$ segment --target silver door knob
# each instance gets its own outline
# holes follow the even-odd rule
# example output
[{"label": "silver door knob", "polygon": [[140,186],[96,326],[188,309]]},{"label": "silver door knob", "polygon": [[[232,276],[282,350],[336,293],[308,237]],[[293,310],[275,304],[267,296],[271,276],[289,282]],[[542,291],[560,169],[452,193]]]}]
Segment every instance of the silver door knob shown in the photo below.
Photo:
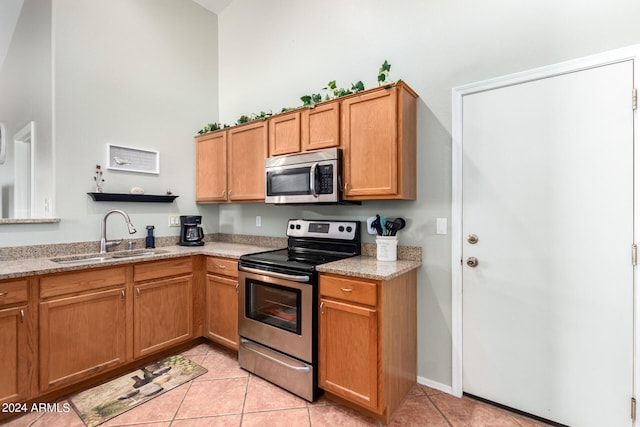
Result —
[{"label": "silver door knob", "polygon": [[469,234],[467,238],[468,243],[472,244],[476,244],[478,241],[478,236],[474,234]]},{"label": "silver door knob", "polygon": [[475,257],[469,257],[466,262],[469,267],[476,267],[478,264],[478,259]]}]

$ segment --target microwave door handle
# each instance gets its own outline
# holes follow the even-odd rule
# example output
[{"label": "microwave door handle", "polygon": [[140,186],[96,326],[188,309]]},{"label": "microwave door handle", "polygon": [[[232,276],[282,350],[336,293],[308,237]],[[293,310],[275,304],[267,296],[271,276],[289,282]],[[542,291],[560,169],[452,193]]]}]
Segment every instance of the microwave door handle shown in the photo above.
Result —
[{"label": "microwave door handle", "polygon": [[315,180],[318,164],[319,163],[314,163],[311,165],[310,172],[310,191],[312,196],[318,199],[318,195],[316,191],[315,184]]}]

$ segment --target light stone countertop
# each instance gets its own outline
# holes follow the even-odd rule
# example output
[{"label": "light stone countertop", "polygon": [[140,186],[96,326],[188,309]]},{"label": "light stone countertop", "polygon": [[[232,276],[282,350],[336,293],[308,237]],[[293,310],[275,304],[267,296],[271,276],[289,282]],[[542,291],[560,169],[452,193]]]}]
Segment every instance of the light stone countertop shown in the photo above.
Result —
[{"label": "light stone countertop", "polygon": [[[148,250],[161,252],[150,256],[143,256],[124,258],[110,258],[100,261],[94,261],[66,264],[62,264],[52,261],[47,257],[14,260],[0,261],[0,280],[45,274],[79,270],[91,268],[153,261],[200,254],[238,259],[241,255],[275,249],[270,247],[224,242],[209,242],[202,246],[189,247],[176,245],[158,247]],[[124,251],[109,252],[109,256],[115,253]]]},{"label": "light stone countertop", "polygon": [[361,278],[377,280],[390,280],[419,267],[422,263],[419,261],[406,260],[386,261],[378,261],[375,257],[363,256],[354,257],[321,265],[317,266],[317,271],[323,273],[330,273]]},{"label": "light stone countertop", "polygon": [[[0,261],[0,280],[78,270],[108,266],[112,266],[174,258],[192,255],[198,255],[217,256],[236,259],[245,254],[260,252],[277,248],[250,244],[223,242],[207,242],[204,246],[187,247],[176,245],[163,246],[152,249],[161,252],[150,256],[143,256],[124,258],[107,258],[103,260],[66,264],[62,264],[51,261],[50,257],[28,258]],[[417,268],[421,265],[420,261],[399,260],[395,261],[377,261],[375,257],[367,256],[360,256],[317,266],[318,271],[338,274],[348,276],[380,280],[389,280],[413,269]],[[119,252],[109,252],[110,256]],[[79,257],[75,253],[73,257]]]}]

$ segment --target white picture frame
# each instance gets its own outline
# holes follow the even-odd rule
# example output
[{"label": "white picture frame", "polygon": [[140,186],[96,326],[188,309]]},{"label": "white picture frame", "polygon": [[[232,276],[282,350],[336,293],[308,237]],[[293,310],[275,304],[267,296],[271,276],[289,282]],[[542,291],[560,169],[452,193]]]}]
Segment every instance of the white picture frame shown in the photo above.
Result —
[{"label": "white picture frame", "polygon": [[155,174],[159,174],[159,152],[151,150],[112,144],[107,144],[107,169],[132,172]]}]

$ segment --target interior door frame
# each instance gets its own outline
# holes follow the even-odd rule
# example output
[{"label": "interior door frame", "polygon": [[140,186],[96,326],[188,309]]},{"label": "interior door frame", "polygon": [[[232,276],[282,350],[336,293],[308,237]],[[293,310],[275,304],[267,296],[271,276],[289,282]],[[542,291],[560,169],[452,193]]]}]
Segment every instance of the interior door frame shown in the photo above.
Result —
[{"label": "interior door frame", "polygon": [[[481,92],[580,71],[630,60],[634,60],[633,77],[636,88],[640,79],[640,68],[637,61],[640,56],[640,44],[565,62],[452,88],[452,226],[451,230],[452,246],[452,383],[451,391],[453,395],[461,397],[463,393],[463,354],[462,257],[463,250],[462,235],[462,207],[463,125],[463,104],[465,96]],[[640,353],[639,341],[636,336],[640,330],[640,323],[637,313],[640,302],[640,297],[636,291],[636,268],[634,267],[633,277],[634,295],[633,313],[634,325],[633,396],[640,396],[639,371],[638,357]],[[634,148],[634,171],[633,218],[634,222],[633,241],[638,244],[638,226],[640,218],[637,205],[640,198],[640,173],[636,173],[640,167],[640,150]],[[635,130],[638,112],[638,107],[634,112],[634,126],[633,141],[634,147],[638,147],[638,135]],[[630,109],[632,104],[632,92],[629,95]]]}]

